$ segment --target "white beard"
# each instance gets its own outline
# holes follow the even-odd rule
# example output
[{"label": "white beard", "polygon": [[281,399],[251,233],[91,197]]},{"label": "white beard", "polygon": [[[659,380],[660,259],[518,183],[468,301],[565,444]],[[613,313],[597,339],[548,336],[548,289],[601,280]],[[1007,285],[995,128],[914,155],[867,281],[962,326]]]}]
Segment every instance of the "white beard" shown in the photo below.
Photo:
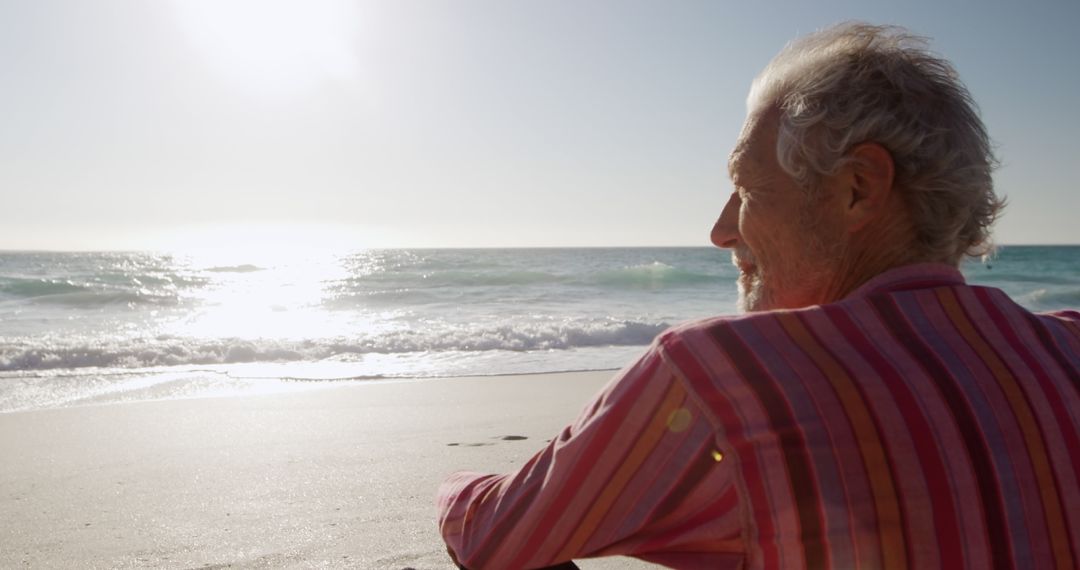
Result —
[{"label": "white beard", "polygon": [[755,268],[752,273],[745,272],[740,268],[740,274],[737,280],[738,293],[737,308],[742,313],[767,310],[764,287],[757,264],[755,256],[746,247],[740,247],[732,253],[732,262],[737,268],[741,264],[753,266]]},{"label": "white beard", "polygon": [[764,285],[759,275],[755,274],[751,275],[741,274],[737,280],[738,292],[737,308],[740,312],[745,313],[766,310],[768,309],[765,302]]}]

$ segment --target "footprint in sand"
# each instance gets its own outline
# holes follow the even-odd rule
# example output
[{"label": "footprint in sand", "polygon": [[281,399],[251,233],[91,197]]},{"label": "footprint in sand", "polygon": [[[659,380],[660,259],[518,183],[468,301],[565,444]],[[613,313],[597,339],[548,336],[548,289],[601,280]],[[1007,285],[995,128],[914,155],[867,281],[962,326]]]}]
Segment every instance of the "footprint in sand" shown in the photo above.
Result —
[{"label": "footprint in sand", "polygon": [[[495,436],[491,439],[495,439],[505,441],[519,441],[529,439],[525,436],[515,435],[507,435],[505,436]],[[456,446],[475,447],[495,445],[494,443],[458,443],[448,443],[447,446]]]}]

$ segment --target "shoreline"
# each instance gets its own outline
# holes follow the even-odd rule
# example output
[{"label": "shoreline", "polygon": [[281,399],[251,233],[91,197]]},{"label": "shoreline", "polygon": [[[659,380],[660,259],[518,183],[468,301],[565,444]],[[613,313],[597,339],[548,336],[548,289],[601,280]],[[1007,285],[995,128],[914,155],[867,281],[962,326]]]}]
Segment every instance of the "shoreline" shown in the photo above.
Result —
[{"label": "shoreline", "polygon": [[[282,393],[111,403],[0,413],[0,453],[6,458],[0,469],[0,503],[7,514],[0,523],[0,567],[150,567],[185,568],[218,565],[252,567],[452,568],[435,525],[434,494],[441,480],[458,469],[503,472],[516,468],[572,420],[615,372],[605,371],[364,381]],[[654,566],[625,557],[579,561],[581,568],[649,568]]]},{"label": "shoreline", "polygon": [[607,373],[612,375],[620,369],[611,367],[530,372],[417,376],[382,376],[306,377],[302,376],[245,374],[214,368],[163,367],[158,369],[130,370],[112,370],[100,373],[78,371],[74,373],[7,375],[0,371],[0,381],[5,380],[75,378],[128,377],[135,379],[159,377],[196,377],[203,375],[213,378],[222,377],[244,384],[230,389],[223,386],[210,386],[198,391],[184,395],[173,394],[160,397],[127,397],[135,391],[101,391],[57,404],[13,409],[5,409],[0,405],[0,415],[107,405],[206,399],[245,397],[265,395],[296,393],[351,386],[360,386],[377,383],[406,383],[481,378],[541,377],[550,375]]}]

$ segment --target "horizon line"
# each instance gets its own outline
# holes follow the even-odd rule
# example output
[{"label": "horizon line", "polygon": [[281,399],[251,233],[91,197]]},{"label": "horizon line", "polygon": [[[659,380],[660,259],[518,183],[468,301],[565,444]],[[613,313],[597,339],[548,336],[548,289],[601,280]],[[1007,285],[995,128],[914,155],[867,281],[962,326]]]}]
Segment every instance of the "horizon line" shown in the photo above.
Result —
[{"label": "horizon line", "polygon": [[[660,244],[662,245],[503,245],[481,246],[391,246],[369,247],[302,247],[297,249],[311,251],[369,251],[392,250],[508,250],[513,249],[524,250],[577,249],[724,249],[714,245]],[[57,249],[53,248],[0,248],[0,253],[183,253],[199,251],[206,248],[148,248],[144,249],[124,248]],[[994,249],[1009,247],[1079,247],[1080,242],[1067,243],[1059,242],[1045,242],[1043,243],[1017,243],[995,244]],[[230,249],[226,246],[217,249]],[[966,256],[975,258],[980,256]]]}]

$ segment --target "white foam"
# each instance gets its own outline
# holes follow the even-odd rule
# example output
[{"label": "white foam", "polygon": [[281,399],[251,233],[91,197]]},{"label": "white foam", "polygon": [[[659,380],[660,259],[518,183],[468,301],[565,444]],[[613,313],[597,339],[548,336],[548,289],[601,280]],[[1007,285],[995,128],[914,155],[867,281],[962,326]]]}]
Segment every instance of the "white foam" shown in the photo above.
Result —
[{"label": "white foam", "polygon": [[563,320],[480,326],[453,326],[445,324],[432,324],[430,328],[407,328],[362,336],[313,339],[251,339],[229,338],[210,339],[161,335],[149,338],[74,341],[53,337],[47,339],[0,342],[0,371],[14,371],[87,368],[138,368],[162,366],[202,365],[264,362],[319,361],[343,355],[455,352],[563,350],[587,347],[646,345],[669,325],[664,322],[647,322],[608,320],[567,321]]}]

